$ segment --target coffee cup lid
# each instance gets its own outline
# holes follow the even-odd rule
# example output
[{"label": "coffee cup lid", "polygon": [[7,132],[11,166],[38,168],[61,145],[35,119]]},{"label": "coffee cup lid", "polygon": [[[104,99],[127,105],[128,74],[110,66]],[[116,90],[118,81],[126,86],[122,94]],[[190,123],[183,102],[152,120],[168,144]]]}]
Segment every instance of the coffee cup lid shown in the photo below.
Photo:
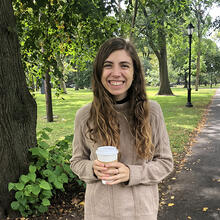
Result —
[{"label": "coffee cup lid", "polygon": [[118,153],[118,149],[116,147],[112,146],[104,146],[97,148],[96,152],[97,154],[108,155],[117,154]]}]

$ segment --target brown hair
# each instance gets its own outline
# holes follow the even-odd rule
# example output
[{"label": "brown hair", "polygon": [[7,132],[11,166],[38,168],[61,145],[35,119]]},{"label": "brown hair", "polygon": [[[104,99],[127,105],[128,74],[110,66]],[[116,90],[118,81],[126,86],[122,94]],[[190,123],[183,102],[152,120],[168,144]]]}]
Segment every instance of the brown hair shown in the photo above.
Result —
[{"label": "brown hair", "polygon": [[[100,48],[94,62],[92,80],[92,87],[94,96],[90,112],[90,116],[87,123],[89,130],[90,138],[94,141],[99,140],[99,142],[104,145],[110,145],[120,147],[120,131],[117,119],[117,112],[114,108],[115,101],[114,96],[107,91],[102,84],[101,80],[104,61],[108,58],[111,53],[117,50],[125,50],[129,54],[132,59],[134,68],[134,76],[132,84],[128,91],[130,106],[130,114],[132,117],[132,122],[130,128],[135,138],[136,149],[139,157],[148,159],[152,156],[153,146],[151,138],[151,130],[149,122],[149,111],[148,102],[145,89],[145,81],[140,61],[137,53],[133,45],[129,42],[121,38],[114,38],[106,41]],[[91,127],[89,122],[93,122]]]}]

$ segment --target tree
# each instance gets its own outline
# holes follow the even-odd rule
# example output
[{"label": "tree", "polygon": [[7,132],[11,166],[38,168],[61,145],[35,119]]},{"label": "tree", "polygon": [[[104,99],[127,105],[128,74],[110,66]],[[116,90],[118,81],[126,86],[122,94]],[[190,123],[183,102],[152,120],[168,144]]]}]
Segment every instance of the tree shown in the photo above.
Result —
[{"label": "tree", "polygon": [[195,90],[198,91],[199,79],[200,72],[200,68],[201,64],[200,63],[201,55],[202,39],[203,37],[206,33],[208,29],[211,25],[211,18],[209,14],[206,12],[208,12],[208,8],[216,1],[214,0],[192,0],[191,2],[191,6],[192,10],[194,13],[194,18],[196,23],[197,31],[197,46],[196,44],[197,52],[196,71],[196,75]]},{"label": "tree", "polygon": [[45,93],[47,102],[47,122],[53,121],[52,102],[50,87],[51,87],[49,77],[53,83],[53,86],[60,90],[63,84],[63,70],[60,63],[59,56],[65,57],[71,55],[72,59],[72,65],[77,67],[79,70],[85,67],[87,61],[93,59],[93,58],[98,46],[107,38],[112,37],[118,25],[115,19],[107,14],[111,11],[115,1],[108,2],[97,0],[92,1],[88,0],[70,1],[66,2],[66,0],[53,0],[36,1],[22,0],[16,0],[14,4],[15,11],[19,22],[19,34],[22,44],[22,54],[26,70],[28,66],[34,67],[33,69],[38,71],[33,73],[37,78],[44,78],[47,85],[46,86],[48,92]]},{"label": "tree", "polygon": [[24,71],[22,67],[19,44],[16,30],[15,19],[12,7],[12,2],[8,0],[0,0],[0,58],[0,133],[0,181],[0,219],[3,219],[10,211],[10,203],[12,198],[12,194],[8,192],[8,183],[17,181],[19,176],[27,171],[28,163],[28,148],[36,146],[36,125],[37,111],[35,102],[29,91],[26,83]]},{"label": "tree", "polygon": [[171,95],[173,94],[171,90],[168,76],[167,53],[167,36],[172,37],[173,33],[177,30],[177,25],[180,21],[184,22],[182,18],[185,9],[187,12],[187,5],[185,1],[175,1],[171,4],[167,1],[158,1],[152,0],[150,1],[140,0],[139,3],[141,10],[137,17],[137,23],[138,37],[145,37],[147,43],[152,49],[157,57],[159,65],[160,88],[158,94],[161,95]]}]

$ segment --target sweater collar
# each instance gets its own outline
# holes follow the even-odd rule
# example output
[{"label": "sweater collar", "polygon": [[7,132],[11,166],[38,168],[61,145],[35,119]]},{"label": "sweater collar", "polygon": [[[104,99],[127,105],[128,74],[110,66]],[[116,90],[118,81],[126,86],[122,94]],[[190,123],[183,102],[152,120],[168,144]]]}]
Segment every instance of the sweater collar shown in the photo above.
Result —
[{"label": "sweater collar", "polygon": [[129,110],[129,100],[120,104],[117,104],[117,102],[114,106],[116,110],[116,111],[121,112],[125,112]]}]

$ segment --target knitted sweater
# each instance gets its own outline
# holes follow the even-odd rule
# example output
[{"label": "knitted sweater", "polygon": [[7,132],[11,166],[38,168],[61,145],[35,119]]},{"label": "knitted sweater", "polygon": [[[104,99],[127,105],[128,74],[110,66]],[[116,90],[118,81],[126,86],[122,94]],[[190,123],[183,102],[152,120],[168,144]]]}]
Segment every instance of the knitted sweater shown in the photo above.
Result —
[{"label": "knitted sweater", "polygon": [[101,145],[95,144],[85,135],[87,130],[86,124],[91,106],[91,104],[88,104],[77,111],[75,119],[75,130],[73,144],[73,154],[71,160],[71,168],[74,173],[78,175],[80,179],[86,182],[85,205],[85,220],[156,220],[159,206],[158,183],[166,177],[173,169],[173,163],[172,154],[170,149],[169,140],[162,112],[159,104],[154,101],[149,101],[150,111],[150,122],[152,130],[152,139],[155,149],[153,159],[149,161],[141,159],[137,156],[134,144],[135,142],[134,137],[131,133],[128,122],[129,118],[128,110],[129,108],[129,103],[117,104],[116,108],[120,114],[118,114],[118,118],[120,127],[120,162],[126,164],[130,169],[130,178],[128,184],[121,183],[111,186],[102,184],[100,180],[95,177],[92,166],[93,160],[97,159],[95,151]]}]

